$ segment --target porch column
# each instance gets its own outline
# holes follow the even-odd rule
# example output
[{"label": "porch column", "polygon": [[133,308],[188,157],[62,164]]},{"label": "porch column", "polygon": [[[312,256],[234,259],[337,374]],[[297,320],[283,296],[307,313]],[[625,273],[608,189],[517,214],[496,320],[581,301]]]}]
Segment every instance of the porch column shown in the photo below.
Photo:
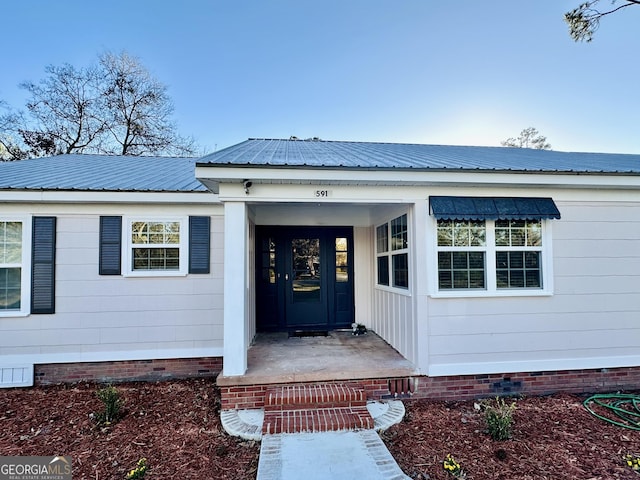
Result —
[{"label": "porch column", "polygon": [[431,237],[432,229],[428,227],[429,223],[429,209],[428,200],[416,201],[414,208],[415,223],[414,274],[415,295],[414,296],[417,331],[415,333],[418,340],[417,351],[415,362],[419,370],[423,373],[428,372],[429,360],[429,315],[428,276],[429,272],[427,266],[433,264],[429,261],[427,244],[434,241]]},{"label": "porch column", "polygon": [[223,376],[232,376],[245,375],[247,368],[247,347],[246,340],[247,304],[247,277],[247,243],[248,239],[247,214],[247,208],[245,202],[224,202],[224,321]]}]

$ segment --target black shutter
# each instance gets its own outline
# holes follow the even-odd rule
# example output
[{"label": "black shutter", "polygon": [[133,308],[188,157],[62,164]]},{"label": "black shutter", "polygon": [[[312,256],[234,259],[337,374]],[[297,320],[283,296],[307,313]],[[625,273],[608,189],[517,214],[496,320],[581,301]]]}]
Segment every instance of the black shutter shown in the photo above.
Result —
[{"label": "black shutter", "polygon": [[51,314],[55,312],[55,269],[56,217],[33,217],[32,234],[32,245],[31,314]]},{"label": "black shutter", "polygon": [[210,217],[193,216],[189,218],[189,273],[198,274],[205,274],[210,273]]},{"label": "black shutter", "polygon": [[100,216],[99,249],[99,275],[121,275],[121,247],[122,217],[118,216]]}]

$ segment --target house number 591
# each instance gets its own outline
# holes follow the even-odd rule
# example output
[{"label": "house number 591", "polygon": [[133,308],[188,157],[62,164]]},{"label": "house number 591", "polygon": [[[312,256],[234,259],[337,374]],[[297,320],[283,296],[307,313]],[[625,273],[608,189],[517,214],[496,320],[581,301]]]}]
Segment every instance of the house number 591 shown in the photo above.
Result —
[{"label": "house number 591", "polygon": [[315,190],[315,197],[320,198],[325,198],[329,197],[329,190]]}]

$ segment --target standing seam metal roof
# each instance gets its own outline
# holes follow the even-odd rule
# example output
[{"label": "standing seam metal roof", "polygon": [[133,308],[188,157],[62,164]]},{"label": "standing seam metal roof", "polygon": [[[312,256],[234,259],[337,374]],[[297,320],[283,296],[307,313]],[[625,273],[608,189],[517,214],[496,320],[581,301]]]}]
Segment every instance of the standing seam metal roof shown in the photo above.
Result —
[{"label": "standing seam metal roof", "polygon": [[203,166],[268,166],[380,169],[451,170],[509,171],[525,172],[617,173],[622,174],[640,174],[640,155],[596,153],[566,152],[520,148],[386,143],[308,140],[250,139],[241,143],[216,152],[197,160],[197,164]]},{"label": "standing seam metal roof", "polygon": [[9,162],[0,162],[0,189],[47,190],[108,191],[190,192],[204,192],[208,190],[195,177],[195,158],[175,157],[153,157],[80,154],[71,154]]}]

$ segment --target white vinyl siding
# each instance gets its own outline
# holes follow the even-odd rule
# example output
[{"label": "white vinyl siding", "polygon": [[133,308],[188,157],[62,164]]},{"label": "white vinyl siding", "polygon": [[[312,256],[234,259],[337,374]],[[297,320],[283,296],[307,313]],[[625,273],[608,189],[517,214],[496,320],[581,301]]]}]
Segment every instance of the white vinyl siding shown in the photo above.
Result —
[{"label": "white vinyl siding", "polygon": [[[101,276],[98,271],[99,219],[102,214],[113,215],[119,209],[84,206],[75,208],[62,206],[56,209],[57,214],[56,269],[56,314],[21,317],[14,315],[0,319],[0,355],[8,362],[18,363],[27,359],[35,363],[194,357],[222,355],[223,327],[223,220],[221,209],[215,206],[189,208],[181,206],[179,211],[211,216],[211,274],[163,277]],[[178,208],[150,207],[146,216],[143,207],[137,207],[141,213],[136,218],[157,218],[158,210],[178,210]],[[74,213],[63,213],[72,208]]]},{"label": "white vinyl siding", "polygon": [[601,368],[638,365],[640,361],[640,323],[640,248],[640,203],[605,201],[592,203],[588,200],[558,201],[563,220],[553,221],[554,295],[538,297],[516,296],[511,297],[463,298],[430,297],[429,302],[429,375],[439,375],[535,371],[581,368]]}]

